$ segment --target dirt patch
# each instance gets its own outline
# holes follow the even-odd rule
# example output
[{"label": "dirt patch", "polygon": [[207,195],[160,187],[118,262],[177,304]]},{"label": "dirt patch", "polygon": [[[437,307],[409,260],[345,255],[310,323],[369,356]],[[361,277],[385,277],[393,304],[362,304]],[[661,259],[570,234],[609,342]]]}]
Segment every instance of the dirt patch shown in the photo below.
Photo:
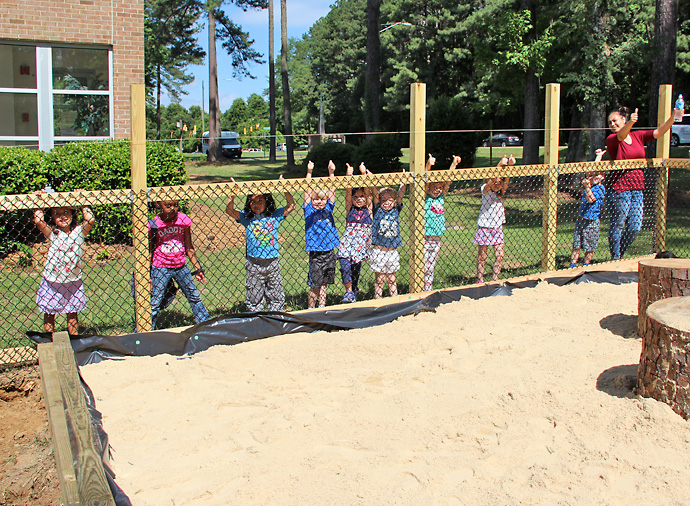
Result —
[{"label": "dirt patch", "polygon": [[22,506],[26,505],[41,506],[53,506],[59,504],[59,488],[48,423],[38,371],[35,367],[22,369],[19,373],[20,378],[10,386],[0,386],[0,505]]},{"label": "dirt patch", "polygon": [[227,248],[233,248],[245,243],[245,232],[243,227],[233,219],[226,215],[225,212],[195,201],[190,201],[189,206],[189,215],[194,224],[192,229],[193,231],[194,245],[197,252],[207,252],[220,251]]}]

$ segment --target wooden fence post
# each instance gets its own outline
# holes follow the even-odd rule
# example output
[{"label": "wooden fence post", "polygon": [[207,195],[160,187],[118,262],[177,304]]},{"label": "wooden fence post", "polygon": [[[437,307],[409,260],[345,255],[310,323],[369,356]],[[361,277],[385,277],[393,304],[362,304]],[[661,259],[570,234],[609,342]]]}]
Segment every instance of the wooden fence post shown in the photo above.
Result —
[{"label": "wooden fence post", "polygon": [[[669,169],[663,162],[658,168],[657,182],[656,187],[655,210],[656,218],[654,238],[654,251],[666,251],[667,206],[669,175]],[[672,107],[672,86],[667,84],[659,87],[658,117],[657,124],[660,125],[667,119]],[[666,159],[670,158],[670,140],[671,134],[670,131],[657,140],[657,146],[656,157],[662,159]]]},{"label": "wooden fence post", "polygon": [[409,268],[409,292],[414,293],[423,291],[424,249],[424,207],[425,185],[424,177],[426,149],[425,145],[426,125],[426,83],[411,83],[410,112],[410,172],[415,175],[415,182],[410,185],[409,202],[409,251],[410,255]]},{"label": "wooden fence post", "polygon": [[549,168],[544,177],[543,226],[542,259],[542,271],[550,271],[555,269],[556,249],[557,205],[558,173],[556,165],[558,164],[559,130],[560,95],[560,83],[548,83],[546,89],[545,129],[544,152],[544,162]]},{"label": "wooden fence post", "polygon": [[147,201],[146,188],[146,140],[145,117],[145,86],[141,84],[132,84],[130,89],[131,139],[130,143],[132,204],[132,230],[134,250],[135,308],[135,319],[137,330],[141,332],[150,331],[152,326],[151,313],[150,258],[149,250]]}]

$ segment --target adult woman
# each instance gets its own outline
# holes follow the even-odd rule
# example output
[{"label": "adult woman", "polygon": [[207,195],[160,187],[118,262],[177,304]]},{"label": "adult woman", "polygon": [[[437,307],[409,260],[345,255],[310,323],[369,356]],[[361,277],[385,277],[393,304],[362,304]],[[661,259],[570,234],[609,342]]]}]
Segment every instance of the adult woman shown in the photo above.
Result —
[{"label": "adult woman", "polygon": [[[643,212],[644,171],[640,168],[610,171],[604,184],[607,190],[606,199],[610,215],[609,246],[612,259],[616,260],[621,258],[632,243],[641,229]],[[623,107],[609,114],[608,123],[612,134],[607,137],[607,151],[612,160],[623,160],[645,158],[645,145],[665,134],[671,127],[674,121],[673,114],[655,130],[646,130],[630,131],[638,119],[638,108],[630,115],[628,108]]]}]

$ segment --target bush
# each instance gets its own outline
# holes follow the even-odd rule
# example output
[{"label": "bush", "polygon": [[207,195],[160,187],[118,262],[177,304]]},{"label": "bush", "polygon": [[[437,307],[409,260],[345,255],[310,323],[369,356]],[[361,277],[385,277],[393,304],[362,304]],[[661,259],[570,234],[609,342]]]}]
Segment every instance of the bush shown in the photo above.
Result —
[{"label": "bush", "polygon": [[[0,147],[0,190],[2,195],[25,194],[45,186],[47,181],[43,152],[22,147]],[[32,240],[26,237],[36,231],[32,221],[32,214],[30,210],[20,210],[20,211],[0,213],[0,257],[16,251],[23,240]],[[34,234],[32,239],[38,238],[38,234]]]},{"label": "bush", "polygon": [[[400,172],[402,165],[400,161],[402,141],[398,135],[386,134],[388,135],[373,135],[356,148],[354,159],[356,164],[355,168],[363,161],[367,168],[373,173],[383,173]],[[355,169],[355,174],[360,173]]]},{"label": "bush", "polygon": [[[88,190],[125,189],[131,187],[130,143],[126,141],[103,141],[71,143],[57,147],[47,153],[19,148],[0,148],[0,174],[3,178],[3,194],[26,193],[43,188],[48,183],[57,191],[65,192],[80,189]],[[182,154],[176,151],[174,146],[158,142],[148,142],[147,150],[147,186],[159,186],[185,184],[186,178]],[[128,203],[120,205],[93,206],[96,223],[89,236],[90,241],[107,243],[131,243],[131,207]],[[27,242],[36,238],[27,236],[26,229],[36,231],[26,211],[0,214],[0,252],[8,253],[15,250],[14,241]]]},{"label": "bush", "polygon": [[315,166],[313,173],[313,177],[319,177],[328,176],[328,163],[330,159],[336,164],[336,175],[345,175],[346,169],[346,163],[352,164],[354,160],[355,146],[345,143],[329,141],[323,143],[319,143],[313,146],[309,151],[302,164],[305,174],[309,160],[313,161]]},{"label": "bush", "polygon": [[433,154],[437,159],[435,169],[444,169],[448,168],[452,160],[453,155],[461,156],[462,160],[459,167],[472,167],[474,163],[476,148],[479,144],[481,135],[476,132],[451,132],[459,130],[474,130],[474,115],[464,101],[458,98],[440,97],[429,102],[427,110],[427,131],[442,131],[441,133],[426,133],[426,151]]}]

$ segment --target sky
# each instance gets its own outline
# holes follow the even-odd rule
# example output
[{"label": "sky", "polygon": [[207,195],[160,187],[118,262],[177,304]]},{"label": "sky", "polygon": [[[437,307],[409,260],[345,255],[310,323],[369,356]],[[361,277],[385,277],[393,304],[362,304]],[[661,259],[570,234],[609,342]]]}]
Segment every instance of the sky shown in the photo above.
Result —
[{"label": "sky", "polygon": [[[254,64],[250,68],[250,72],[255,78],[233,78],[230,59],[221,43],[217,41],[218,75],[219,98],[221,111],[228,109],[236,98],[247,99],[253,92],[261,95],[268,86],[268,63],[261,65]],[[287,0],[288,37],[301,38],[318,19],[326,15],[330,10],[330,2],[321,0]],[[254,42],[253,48],[264,55],[263,60],[268,61],[268,10],[250,10],[246,12],[228,3],[225,10],[229,17],[245,31]],[[181,95],[180,104],[187,109],[194,105],[201,106],[202,96],[202,80],[204,84],[204,110],[208,112],[208,92],[209,84],[207,58],[204,65],[191,65],[188,70],[196,79],[184,88],[188,95]],[[281,38],[280,33],[280,0],[274,0],[274,16],[275,32],[274,37],[276,58],[280,55]],[[200,45],[207,51],[208,45],[207,31],[205,27],[198,35]],[[170,101],[167,96],[162,99],[163,104],[168,105]]]}]

